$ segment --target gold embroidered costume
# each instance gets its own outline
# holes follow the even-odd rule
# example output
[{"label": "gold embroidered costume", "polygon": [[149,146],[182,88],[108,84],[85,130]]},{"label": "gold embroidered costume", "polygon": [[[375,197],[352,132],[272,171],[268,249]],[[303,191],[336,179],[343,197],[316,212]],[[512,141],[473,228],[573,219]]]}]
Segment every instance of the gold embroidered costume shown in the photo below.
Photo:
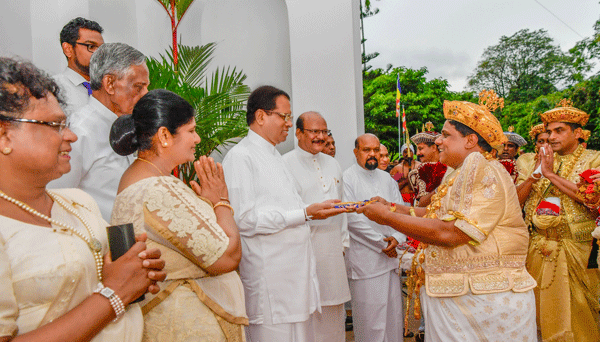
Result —
[{"label": "gold embroidered costume", "polygon": [[426,248],[424,268],[426,275],[426,286],[427,294],[433,297],[446,297],[459,296],[471,292],[475,294],[497,293],[507,291],[524,292],[535,287],[535,282],[525,269],[525,263],[528,241],[528,233],[522,218],[519,214],[520,208],[513,183],[503,166],[495,160],[489,161],[480,153],[470,153],[461,166],[445,177],[447,181],[454,178],[453,184],[448,189],[448,194],[441,199],[441,207],[434,213],[438,218],[444,220],[455,220],[455,226],[472,238],[473,244],[467,244],[450,249],[431,245]]},{"label": "gold embroidered costume", "polygon": [[[594,229],[597,214],[560,191],[545,178],[533,184],[532,190],[525,204],[526,223],[531,226],[531,238],[527,262],[528,270],[537,281],[539,286],[535,290],[538,309],[538,325],[544,341],[600,341],[600,335],[597,324],[599,307],[598,300],[599,274],[597,269],[586,269],[588,259],[591,249],[591,233]],[[554,172],[563,178],[575,183],[579,180],[578,174],[587,169],[600,167],[600,152],[587,150],[580,145],[574,153],[564,156],[554,153]],[[543,199],[550,197],[559,197],[561,204],[560,215],[551,218],[536,214],[536,208]]]},{"label": "gold embroidered costume", "polygon": [[162,291],[156,296],[146,295],[146,300],[141,303],[144,316],[144,332],[143,341],[218,341],[237,342],[244,341],[243,326],[248,324],[245,309],[242,284],[238,275],[235,271],[211,277],[203,268],[213,264],[225,251],[230,240],[216,221],[216,216],[211,205],[199,199],[193,191],[177,178],[168,176],[144,178],[124,189],[116,198],[111,221],[112,225],[133,222],[136,234],[148,232],[147,248],[159,248],[166,263],[167,280],[161,284]]},{"label": "gold embroidered costume", "polygon": [[[520,207],[515,186],[502,164],[492,159],[490,153],[471,152],[455,170],[447,173],[427,209],[426,218],[435,218],[445,221],[453,221],[453,225],[471,238],[469,243],[450,248],[431,245],[426,246],[419,258],[422,262],[422,270],[416,269],[417,273],[425,273],[425,293],[421,293],[427,338],[434,341],[486,341],[490,340],[535,341],[536,337],[533,288],[537,285],[526,269],[525,263],[528,244],[528,232],[520,212]],[[499,122],[490,111],[502,103],[491,90],[480,94],[480,105],[459,101],[444,101],[444,114],[446,119],[459,121],[477,132],[493,147],[499,148],[506,140]]]}]

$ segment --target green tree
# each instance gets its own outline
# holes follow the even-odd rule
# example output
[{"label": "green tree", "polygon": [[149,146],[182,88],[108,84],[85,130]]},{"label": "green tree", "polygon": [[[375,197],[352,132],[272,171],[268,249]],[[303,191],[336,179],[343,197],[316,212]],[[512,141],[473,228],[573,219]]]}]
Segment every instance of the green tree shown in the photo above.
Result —
[{"label": "green tree", "polygon": [[494,89],[499,95],[510,101],[526,102],[556,90],[557,86],[563,83],[571,84],[575,82],[577,71],[574,67],[572,58],[560,50],[559,46],[554,44],[554,40],[542,29],[535,31],[523,29],[508,37],[502,36],[498,44],[486,48],[479,63],[473,74],[469,78],[469,85],[473,90]]},{"label": "green tree", "polygon": [[363,85],[364,106],[365,114],[365,131],[376,135],[388,148],[391,154],[399,152],[398,133],[398,119],[396,115],[396,83],[398,74],[402,90],[401,102],[404,106],[408,131],[410,136],[421,130],[423,126],[428,120],[434,124],[436,130],[440,131],[445,120],[443,114],[443,100],[467,100],[472,101],[476,100],[471,92],[455,93],[448,91],[448,81],[440,78],[427,81],[426,77],[428,70],[424,67],[417,70],[403,67],[394,67],[388,66],[386,70],[378,69],[367,71],[364,76]]}]

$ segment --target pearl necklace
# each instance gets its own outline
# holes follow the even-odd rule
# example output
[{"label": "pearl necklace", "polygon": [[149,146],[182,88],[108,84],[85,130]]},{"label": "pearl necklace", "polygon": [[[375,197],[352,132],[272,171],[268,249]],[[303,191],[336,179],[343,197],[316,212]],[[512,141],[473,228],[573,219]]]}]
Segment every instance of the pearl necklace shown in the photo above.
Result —
[{"label": "pearl necklace", "polygon": [[[79,219],[85,227],[89,235],[89,238],[71,226],[55,220],[37,211],[26,204],[8,196],[4,192],[0,191],[0,197],[15,205],[33,215],[39,217],[52,224],[61,227],[63,232],[70,232],[83,240],[89,247],[94,257],[97,275],[100,282],[102,281],[103,258],[101,254],[102,248],[102,244],[95,236],[89,224],[76,210],[72,208],[59,197],[58,196],[47,191],[46,192],[52,199],[67,211]],[[56,228],[52,230],[56,233]]]}]

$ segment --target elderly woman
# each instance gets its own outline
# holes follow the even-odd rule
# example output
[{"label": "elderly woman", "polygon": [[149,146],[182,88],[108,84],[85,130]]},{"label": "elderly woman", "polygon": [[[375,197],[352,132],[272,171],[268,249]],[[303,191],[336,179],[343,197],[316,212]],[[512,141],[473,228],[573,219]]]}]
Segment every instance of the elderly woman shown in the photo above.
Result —
[{"label": "elderly woman", "polygon": [[194,163],[200,184],[191,182],[193,190],[178,179],[168,174],[179,164],[194,161],[195,146],[201,141],[195,130],[196,126],[193,107],[179,96],[166,90],[152,90],[137,102],[132,114],[121,117],[114,124],[111,133],[111,144],[117,153],[125,156],[138,150],[138,158],[127,170],[122,177],[111,220],[114,225],[132,221],[137,233],[148,232],[148,246],[158,246],[167,263],[166,270],[168,274],[165,290],[153,298],[148,297],[143,304],[145,326],[144,341],[244,341],[243,326],[249,322],[245,313],[242,284],[236,271],[241,257],[241,245],[238,230],[233,218],[233,210],[229,204],[228,193],[221,165],[213,162],[210,158],[202,157]]},{"label": "elderly woman", "polygon": [[137,304],[127,305],[147,291],[154,293],[160,291],[155,283],[165,279],[164,261],[158,259],[161,251],[146,248],[145,243],[140,240],[123,256],[113,262],[107,254],[106,222],[101,218],[97,204],[85,193],[76,189],[46,191],[47,183],[70,171],[69,157],[70,145],[78,138],[68,128],[65,115],[59,106],[60,100],[58,85],[31,64],[0,57],[0,341],[140,341],[143,329],[142,314]]}]

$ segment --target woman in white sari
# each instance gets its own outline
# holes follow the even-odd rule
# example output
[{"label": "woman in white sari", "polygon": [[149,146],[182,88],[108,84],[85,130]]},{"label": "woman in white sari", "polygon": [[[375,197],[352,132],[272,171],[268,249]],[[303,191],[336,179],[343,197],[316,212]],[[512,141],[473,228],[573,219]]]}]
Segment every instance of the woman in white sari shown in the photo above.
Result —
[{"label": "woman in white sari", "polygon": [[242,284],[236,271],[241,257],[241,245],[238,230],[235,224],[221,165],[215,164],[211,158],[202,157],[194,163],[200,184],[192,182],[192,189],[170,173],[177,165],[194,160],[195,147],[201,141],[197,134],[193,107],[178,95],[166,90],[153,90],[140,99],[131,115],[121,117],[114,123],[111,134],[111,144],[117,153],[125,155],[138,151],[138,157],[122,177],[112,215],[112,225],[133,222],[136,233],[148,232],[148,245],[160,249],[166,262],[167,279],[164,290],[155,297],[148,296],[143,304],[145,326],[144,341],[244,341],[243,326],[248,322],[245,312]]},{"label": "woman in white sari", "polygon": [[106,223],[101,217],[98,206],[90,196],[78,189],[45,190],[47,183],[70,171],[69,152],[77,137],[68,127],[65,115],[60,107],[60,90],[54,81],[31,64],[7,58],[0,58],[0,341],[96,341],[140,341],[143,327],[141,310],[137,304],[127,305],[147,291],[157,293],[159,289],[155,282],[165,280],[164,264],[157,249],[146,249],[144,242],[138,242],[124,255],[113,262],[107,253]]}]

